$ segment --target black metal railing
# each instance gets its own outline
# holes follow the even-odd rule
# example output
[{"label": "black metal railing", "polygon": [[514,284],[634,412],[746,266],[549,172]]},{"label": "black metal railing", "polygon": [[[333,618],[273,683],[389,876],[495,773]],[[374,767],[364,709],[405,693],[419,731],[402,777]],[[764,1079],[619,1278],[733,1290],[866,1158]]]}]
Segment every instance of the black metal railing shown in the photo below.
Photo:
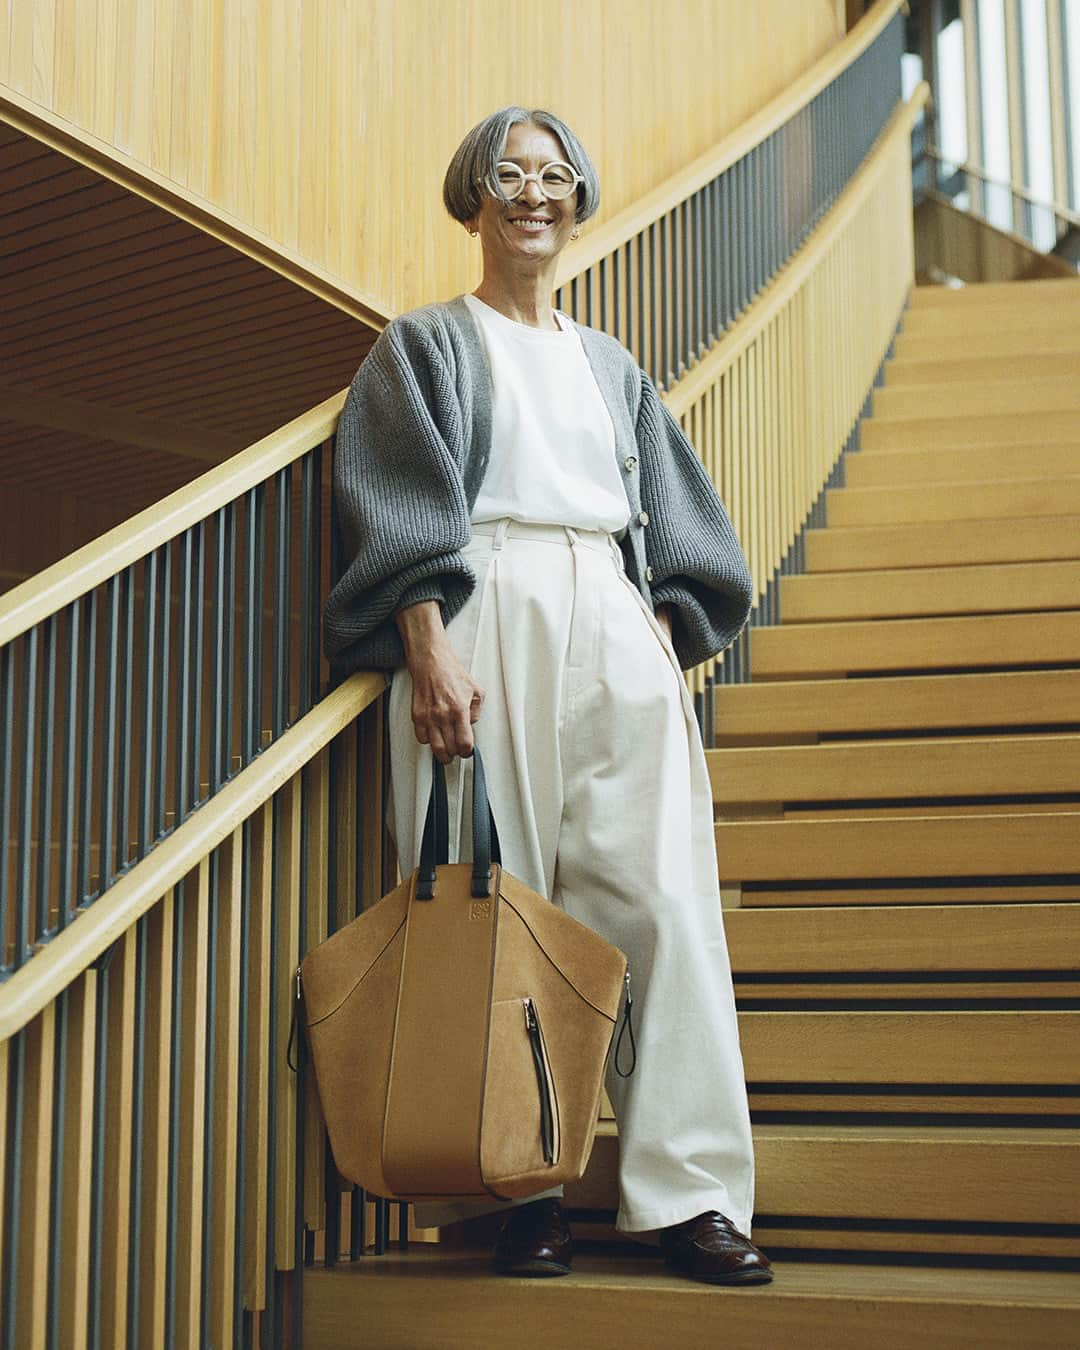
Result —
[{"label": "black metal railing", "polygon": [[660,389],[670,389],[736,321],[762,289],[792,257],[859,168],[901,98],[900,58],[903,51],[903,14],[898,10],[857,58],[791,118],[718,175],[557,291],[555,305],[581,322],[608,331],[627,346]]},{"label": "black metal railing", "polygon": [[68,923],[307,709],[319,697],[320,621],[328,584],[330,441],[323,442],[0,647],[0,977],[10,973]]}]

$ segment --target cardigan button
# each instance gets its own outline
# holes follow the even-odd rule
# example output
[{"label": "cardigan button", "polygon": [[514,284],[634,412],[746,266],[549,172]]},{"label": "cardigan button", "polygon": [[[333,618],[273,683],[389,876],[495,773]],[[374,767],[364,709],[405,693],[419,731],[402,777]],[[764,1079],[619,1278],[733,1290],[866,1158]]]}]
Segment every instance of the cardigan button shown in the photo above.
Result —
[{"label": "cardigan button", "polygon": [[624,461],[624,467],[627,472],[633,471],[637,463],[637,458],[631,455],[626,457]]},{"label": "cardigan button", "polygon": [[651,565],[646,567],[645,572],[645,577],[647,581],[651,583],[654,579],[654,573]]},{"label": "cardigan button", "polygon": [[647,511],[642,510],[637,517],[638,521],[643,527],[648,525],[649,521],[649,516]]}]

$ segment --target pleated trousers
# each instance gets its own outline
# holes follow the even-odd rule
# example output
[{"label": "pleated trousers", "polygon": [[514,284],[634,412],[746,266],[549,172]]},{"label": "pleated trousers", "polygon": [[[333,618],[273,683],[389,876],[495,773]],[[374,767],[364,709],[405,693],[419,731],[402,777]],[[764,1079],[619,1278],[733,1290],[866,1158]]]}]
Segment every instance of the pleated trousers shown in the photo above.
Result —
[{"label": "pleated trousers", "polygon": [[[609,1063],[606,1086],[616,1114],[620,1144],[618,1229],[643,1235],[715,1208],[750,1236],[754,1195],[754,1163],[746,1087],[718,884],[711,788],[693,706],[669,639],[624,569],[622,553],[610,534],[506,521],[476,525],[465,553],[479,584],[446,631],[456,655],[486,694],[476,732],[507,870],[620,948],[630,960],[637,1045],[636,1069],[624,1080]],[[431,752],[416,741],[411,715],[412,681],[405,667],[394,672],[389,701],[391,780],[390,822],[403,874],[415,866],[431,782]],[[470,859],[471,769],[460,758],[449,768],[451,862]],[[503,1207],[496,1202],[416,1207],[417,1223],[431,1226]]]}]

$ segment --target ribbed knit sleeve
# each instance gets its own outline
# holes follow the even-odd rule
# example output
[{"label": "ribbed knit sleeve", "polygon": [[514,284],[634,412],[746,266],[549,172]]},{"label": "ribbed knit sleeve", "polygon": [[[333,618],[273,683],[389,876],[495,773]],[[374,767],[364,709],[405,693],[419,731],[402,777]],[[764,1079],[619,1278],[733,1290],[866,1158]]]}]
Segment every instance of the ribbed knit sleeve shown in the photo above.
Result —
[{"label": "ribbed knit sleeve", "polygon": [[641,371],[642,390],[636,430],[640,453],[642,503],[650,519],[645,532],[646,556],[654,574],[650,586],[654,606],[666,603],[673,607],[673,644],[683,670],[713,657],[732,642],[747,622],[753,601],[753,584],[749,567],[724,506],[710,478],[677,420],[663,403],[650,378]]},{"label": "ribbed knit sleeve", "polygon": [[434,339],[422,324],[401,315],[381,334],[354,378],[338,424],[333,465],[333,489],[345,569],[329,595],[324,614],[324,648],[337,675],[364,668],[391,669],[404,663],[404,651],[392,616],[399,610],[425,599],[439,602],[445,624],[459,611],[475,585],[475,576],[459,553],[471,533],[461,468],[464,436],[461,409],[453,379]]}]

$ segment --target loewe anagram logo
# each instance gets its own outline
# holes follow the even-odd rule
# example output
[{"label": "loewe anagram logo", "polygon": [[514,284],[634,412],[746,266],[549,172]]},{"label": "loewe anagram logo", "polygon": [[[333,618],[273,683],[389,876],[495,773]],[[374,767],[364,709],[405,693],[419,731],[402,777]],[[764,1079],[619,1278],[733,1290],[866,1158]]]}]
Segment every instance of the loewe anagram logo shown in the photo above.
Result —
[{"label": "loewe anagram logo", "polygon": [[487,920],[490,916],[491,903],[490,900],[471,901],[470,912],[470,920]]}]

